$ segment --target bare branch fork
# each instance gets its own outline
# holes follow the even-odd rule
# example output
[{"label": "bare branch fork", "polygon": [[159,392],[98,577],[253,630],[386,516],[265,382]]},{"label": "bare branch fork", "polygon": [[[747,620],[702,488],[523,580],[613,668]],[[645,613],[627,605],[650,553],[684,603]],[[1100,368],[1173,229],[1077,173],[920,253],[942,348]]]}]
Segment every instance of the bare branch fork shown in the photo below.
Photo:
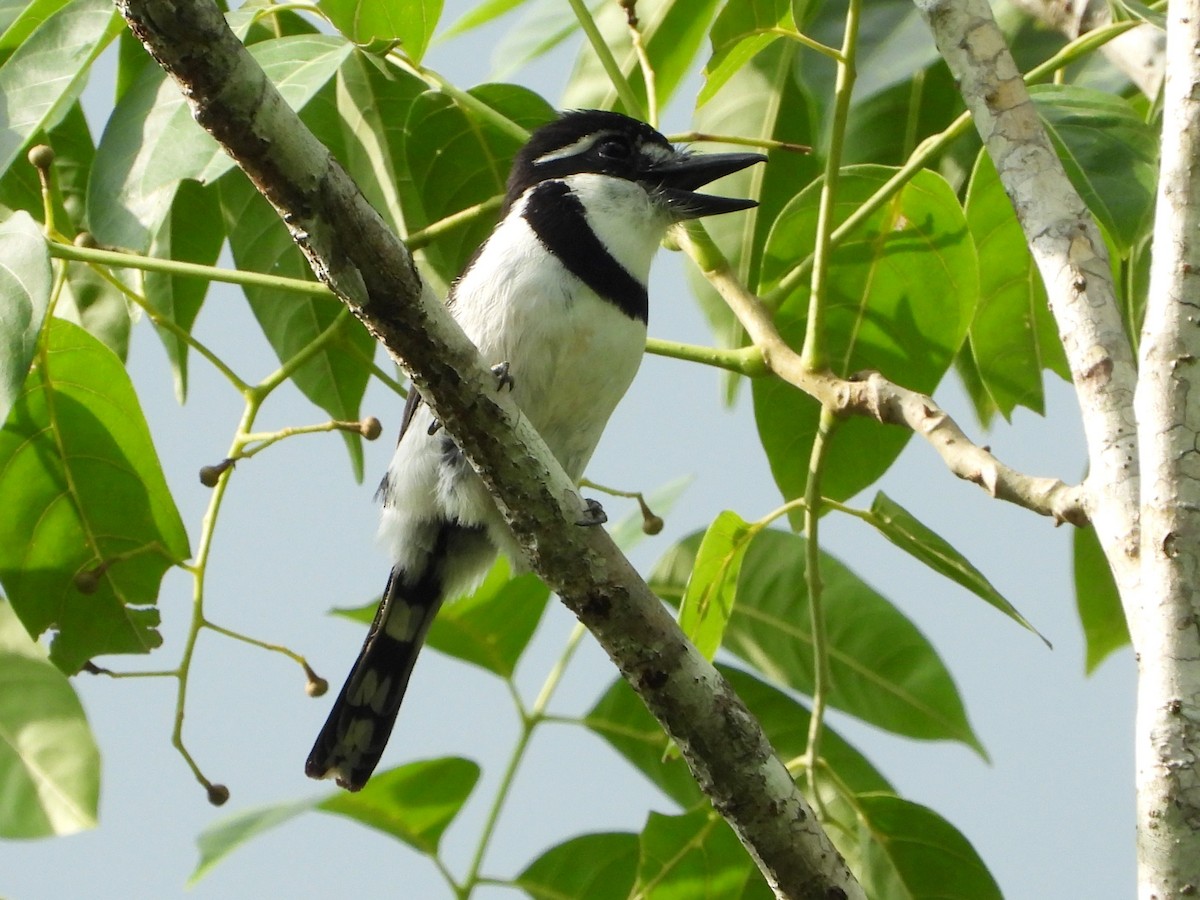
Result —
[{"label": "bare branch fork", "polygon": [[198,122],[220,142],[278,211],[315,271],[404,366],[489,487],[527,555],[528,562],[592,632],[677,745],[701,788],[738,834],[779,898],[860,898],[864,895],[749,711],[717,672],[686,640],[670,616],[602,529],[576,527],[581,503],[574,486],[504,393],[497,393],[489,370],[440,302],[420,280],[408,252],[369,205],[346,174],[292,112],[225,23],[211,0],[119,0],[118,6],[133,31],[180,86]]}]

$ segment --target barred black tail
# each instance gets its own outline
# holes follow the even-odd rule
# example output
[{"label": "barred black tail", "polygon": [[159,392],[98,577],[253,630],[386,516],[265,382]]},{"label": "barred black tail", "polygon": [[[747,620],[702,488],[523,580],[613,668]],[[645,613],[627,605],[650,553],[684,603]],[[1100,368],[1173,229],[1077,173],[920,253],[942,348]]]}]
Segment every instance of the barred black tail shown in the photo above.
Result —
[{"label": "barred black tail", "polygon": [[307,759],[305,772],[311,778],[334,777],[338,785],[352,791],[359,790],[366,782],[379,762],[392,730],[415,663],[429,627],[443,598],[438,565],[428,565],[424,575],[413,582],[403,571],[392,569],[380,606],[362,649]]}]

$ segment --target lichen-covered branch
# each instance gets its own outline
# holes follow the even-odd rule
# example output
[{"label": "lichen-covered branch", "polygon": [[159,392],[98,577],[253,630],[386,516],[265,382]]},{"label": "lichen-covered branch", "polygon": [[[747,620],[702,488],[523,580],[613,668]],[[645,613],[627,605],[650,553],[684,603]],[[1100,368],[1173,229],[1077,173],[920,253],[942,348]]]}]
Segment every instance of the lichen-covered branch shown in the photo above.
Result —
[{"label": "lichen-covered branch", "polygon": [[[1138,459],[1132,401],[1136,380],[1135,362],[1116,299],[1107,250],[1100,231],[1058,159],[986,0],[916,0],[959,87],[1013,206],[1046,289],[1070,367],[1082,415],[1089,461],[1085,503],[1126,602],[1136,593],[1138,545],[1137,517]],[[1136,624],[1130,615],[1130,625],[1137,643]]]},{"label": "lichen-covered branch", "polygon": [[201,125],[217,138],[279,212],[316,272],[403,364],[492,491],[533,567],[593,633],[680,749],[699,784],[754,857],[779,898],[863,898],[863,894],[751,714],[717,671],[687,642],[673,620],[601,528],[576,528],[581,504],[574,486],[505,393],[495,391],[493,376],[442,305],[421,282],[407,252],[337,164],[295,116],[230,31],[212,0],[120,0],[118,5],[136,35],[179,84]]},{"label": "lichen-covered branch", "polygon": [[1200,93],[1200,4],[1193,0],[1169,5],[1160,171],[1147,306],[1140,344],[1140,377],[1136,399],[1142,471],[1141,504],[1142,601],[1138,605],[1138,654],[1137,783],[1139,897],[1177,898],[1193,894],[1200,886],[1200,774],[1196,762],[1200,749],[1200,509],[1200,394],[1195,387],[1200,368]]}]

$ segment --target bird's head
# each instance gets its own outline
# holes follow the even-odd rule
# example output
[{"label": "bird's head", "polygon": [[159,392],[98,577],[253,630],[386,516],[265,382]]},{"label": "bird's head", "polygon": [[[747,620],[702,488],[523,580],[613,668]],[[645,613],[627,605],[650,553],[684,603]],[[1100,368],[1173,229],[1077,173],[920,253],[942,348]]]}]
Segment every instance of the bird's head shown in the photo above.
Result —
[{"label": "bird's head", "polygon": [[640,185],[676,221],[753,208],[758,204],[754,200],[723,197],[697,193],[697,189],[721,177],[741,170],[767,158],[757,153],[692,154],[674,147],[664,136],[649,125],[619,113],[599,110],[581,110],[564,113],[560,118],[536,130],[514,160],[507,187],[506,210],[528,189],[542,182],[577,174],[596,174],[623,179]]}]

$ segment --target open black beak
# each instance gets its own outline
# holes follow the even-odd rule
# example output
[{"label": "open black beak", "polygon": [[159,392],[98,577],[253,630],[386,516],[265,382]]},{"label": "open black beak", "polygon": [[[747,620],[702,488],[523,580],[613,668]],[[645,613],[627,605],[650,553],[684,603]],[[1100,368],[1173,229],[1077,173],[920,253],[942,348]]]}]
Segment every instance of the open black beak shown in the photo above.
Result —
[{"label": "open black beak", "polygon": [[681,155],[654,164],[639,180],[646,184],[676,218],[682,220],[749,209],[757,205],[757,201],[740,198],[731,198],[695,193],[696,189],[724,176],[734,173],[758,162],[765,162],[768,157],[757,153],[726,153],[702,155]]}]

